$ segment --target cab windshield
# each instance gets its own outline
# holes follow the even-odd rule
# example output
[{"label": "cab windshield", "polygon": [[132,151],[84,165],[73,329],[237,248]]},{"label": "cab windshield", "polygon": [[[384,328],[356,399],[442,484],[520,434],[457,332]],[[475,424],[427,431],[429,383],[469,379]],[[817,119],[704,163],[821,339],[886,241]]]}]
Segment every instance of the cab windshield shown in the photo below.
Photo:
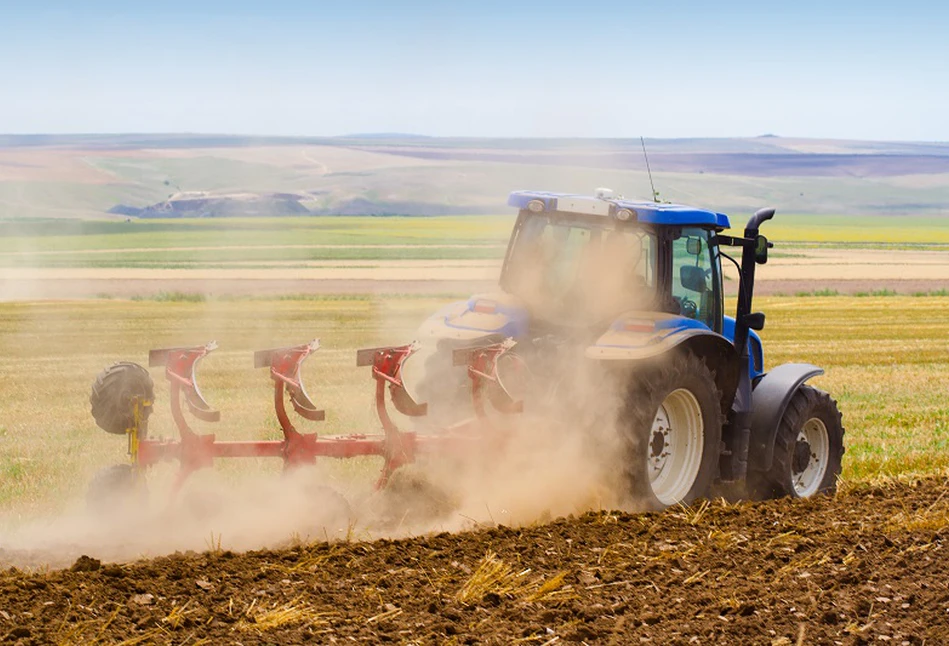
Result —
[{"label": "cab windshield", "polygon": [[633,226],[623,226],[601,217],[588,219],[565,218],[547,214],[540,214],[527,217],[518,232],[506,264],[502,283],[508,291],[524,300],[536,315],[547,320],[581,324],[610,319],[629,309],[649,309],[654,299],[656,280],[656,241],[652,232]]}]

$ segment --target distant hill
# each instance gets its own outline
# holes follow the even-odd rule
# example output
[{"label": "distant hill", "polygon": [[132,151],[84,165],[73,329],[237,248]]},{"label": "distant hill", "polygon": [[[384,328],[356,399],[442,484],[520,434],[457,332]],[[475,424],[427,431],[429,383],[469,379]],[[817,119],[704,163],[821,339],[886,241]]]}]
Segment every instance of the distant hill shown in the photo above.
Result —
[{"label": "distant hill", "polygon": [[[524,188],[588,193],[596,186],[607,186],[626,196],[648,198],[650,191],[640,139],[439,138],[397,133],[356,134],[343,137],[286,137],[183,134],[0,135],[0,218],[41,217],[225,217],[233,215],[339,214],[408,215],[503,213],[508,192]],[[752,138],[645,139],[649,160],[661,198],[732,212],[749,212],[767,203],[785,212],[868,215],[949,215],[949,142],[885,142],[799,139],[766,135]]]}]

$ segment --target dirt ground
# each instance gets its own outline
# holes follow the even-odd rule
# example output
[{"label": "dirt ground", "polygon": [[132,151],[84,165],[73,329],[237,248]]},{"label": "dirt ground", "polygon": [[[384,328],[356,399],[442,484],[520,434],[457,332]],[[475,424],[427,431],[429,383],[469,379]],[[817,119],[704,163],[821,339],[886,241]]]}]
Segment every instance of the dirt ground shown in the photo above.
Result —
[{"label": "dirt ground", "polygon": [[[459,534],[434,534],[399,540],[327,543],[240,554],[223,551],[181,554],[123,564],[100,563],[93,555],[79,558],[70,569],[28,572],[11,568],[0,574],[0,636],[13,643],[199,643],[283,644],[300,643],[455,643],[868,644],[936,644],[949,642],[949,483],[942,477],[855,488],[833,497],[726,505],[720,502],[644,515],[600,512],[522,528],[488,527]],[[3,561],[24,556],[4,553]]]}]

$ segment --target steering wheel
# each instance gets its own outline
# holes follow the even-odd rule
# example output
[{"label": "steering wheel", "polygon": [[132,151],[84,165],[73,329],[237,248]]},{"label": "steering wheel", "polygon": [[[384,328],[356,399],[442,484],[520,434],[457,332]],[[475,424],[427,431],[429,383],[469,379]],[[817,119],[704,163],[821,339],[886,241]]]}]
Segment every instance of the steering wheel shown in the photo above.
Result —
[{"label": "steering wheel", "polygon": [[674,296],[673,298],[679,306],[679,314],[688,318],[695,319],[698,313],[698,307],[696,303],[686,297],[680,297]]}]

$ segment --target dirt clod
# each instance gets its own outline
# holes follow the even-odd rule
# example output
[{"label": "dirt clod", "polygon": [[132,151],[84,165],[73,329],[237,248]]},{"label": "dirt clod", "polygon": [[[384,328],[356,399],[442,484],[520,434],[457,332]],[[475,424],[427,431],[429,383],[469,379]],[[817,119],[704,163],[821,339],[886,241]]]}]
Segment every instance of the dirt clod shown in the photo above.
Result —
[{"label": "dirt clod", "polygon": [[154,599],[153,595],[146,593],[142,594],[137,594],[132,596],[130,600],[130,604],[134,604],[142,606],[147,606],[152,604]]},{"label": "dirt clod", "polygon": [[26,627],[20,626],[12,629],[5,637],[4,641],[11,641],[28,638],[32,636],[31,630]]},{"label": "dirt clod", "polygon": [[70,570],[73,572],[91,572],[99,570],[101,566],[101,562],[97,559],[82,554],[71,567]]}]

